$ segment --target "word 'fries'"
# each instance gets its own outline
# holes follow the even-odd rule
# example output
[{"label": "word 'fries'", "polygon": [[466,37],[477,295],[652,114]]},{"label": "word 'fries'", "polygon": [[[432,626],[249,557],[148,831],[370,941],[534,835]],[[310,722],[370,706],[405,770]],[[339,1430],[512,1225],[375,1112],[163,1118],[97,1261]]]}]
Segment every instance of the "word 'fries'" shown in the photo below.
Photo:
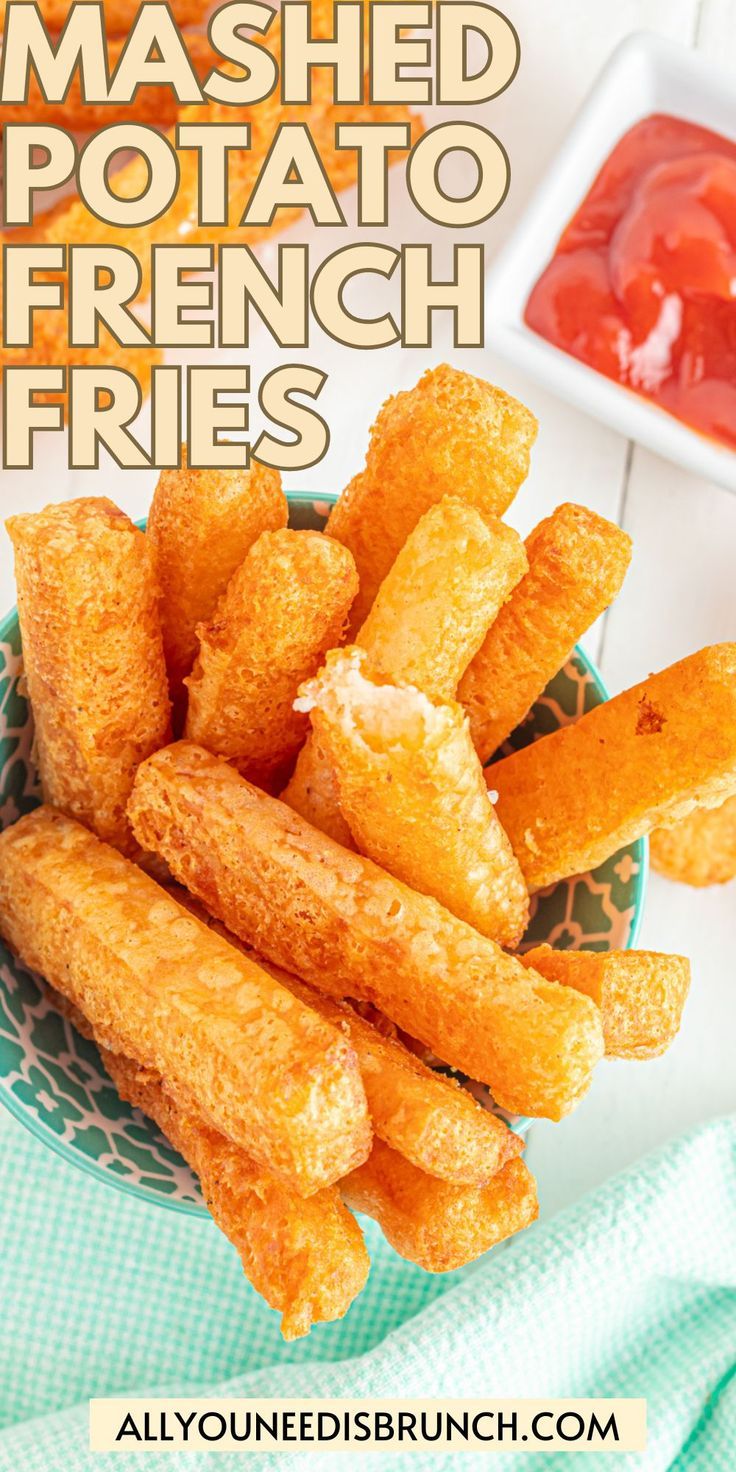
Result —
[{"label": "word 'fries'", "polygon": [[326,532],[351,549],[359,572],[360,590],[352,615],[352,630],[358,629],[367,616],[382,583],[411,532],[423,514],[445,495],[458,495],[487,515],[502,516],[528,474],[530,453],[537,431],[537,421],[523,405],[494,386],[444,365],[427,372],[414,389],[393,396],[384,405],[373,427],[364,470],[353,479],[330,514]]},{"label": "word 'fries'", "polygon": [[661,829],[652,834],[650,842],[650,855],[653,868],[668,878],[696,887],[727,883],[736,878],[736,795],[718,807],[708,810],[697,810],[673,828]]},{"label": "word 'fries'", "polygon": [[268,1175],[236,1145],[209,1126],[199,1114],[180,1107],[157,1075],[149,1073],[127,1058],[102,1050],[102,1059],[121,1097],[153,1118],[198,1177],[205,1202],[216,1224],[237,1250],[246,1277],[268,1304],[282,1314],[281,1331],[287,1342],[306,1335],[313,1324],[342,1318],[366,1282],[370,1263],[359,1226],[342,1202],[337,1187],[324,1188],[305,1200]]},{"label": "word 'fries'", "polygon": [[533,531],[525,543],[529,569],[489,628],[486,638],[460,682],[457,697],[468,711],[473,739],[481,761],[485,763],[528,714],[537,698],[563,666],[576,642],[618,594],[631,558],[631,539],[618,527],[585,507],[564,503]]},{"label": "word 'fries'", "polygon": [[[477,509],[449,495],[422,515],[382,584],[367,619],[356,636],[356,644],[370,655],[371,668],[397,683],[412,684],[431,698],[449,699],[497,613],[527,568],[525,550],[516,533],[495,518],[483,517]],[[327,755],[321,749],[317,733],[311,733],[300,753],[295,771],[282,799],[309,821],[347,847],[353,846],[351,832],[340,810],[336,786]]]},{"label": "word 'fries'", "polygon": [[457,1186],[428,1176],[380,1141],[375,1142],[369,1159],[340,1184],[347,1205],[374,1218],[399,1255],[433,1273],[449,1271],[474,1260],[506,1238],[532,1224],[539,1212],[534,1179],[522,1159],[510,1160],[485,1187]]},{"label": "word 'fries'", "polygon": [[371,1133],[356,1057],[344,1036],[300,1003],[268,974],[186,911],[144,873],[76,823],[47,808],[39,808],[0,835],[0,929],[23,963],[38,971],[85,1014],[101,1044],[164,1076],[182,1106],[192,1105],[270,1171],[304,1195],[331,1184],[367,1155]]},{"label": "word 'fries'", "polygon": [[130,854],[136,850],[125,814],[137,764],[169,738],[170,711],[159,620],[159,592],[145,536],[106,498],[86,498],[47,508],[40,513],[11,517],[6,524],[14,547],[24,668],[34,715],[37,759],[45,800],[84,822],[102,838]]},{"label": "word 'fries'", "polygon": [[523,963],[550,980],[572,987],[590,997],[601,1010],[606,1056],[639,1059],[655,1057],[666,1051],[678,1032],[690,984],[690,963],[685,957],[640,951],[597,952],[580,950],[555,950],[547,944],[533,948],[521,957]]},{"label": "word 'fries'", "polygon": [[128,812],[140,842],[166,859],[174,876],[189,888],[231,931],[280,966],[327,992],[369,1001],[455,1067],[489,1085],[498,1103],[511,1112],[561,1118],[586,1092],[603,1047],[600,1017],[588,998],[539,978],[429,897],[418,894],[358,854],[343,849],[280,803],[244,781],[232,767],[190,743],[181,742],[152,757],[139,771]]},{"label": "word 'fries'", "polygon": [[420,893],[432,895],[451,912],[500,944],[513,947],[519,942],[529,920],[528,895],[517,860],[493,809],[463,709],[454,703],[435,704],[414,687],[375,681],[367,676],[365,655],[356,649],[333,653],[322,673],[303,687],[298,708],[310,711],[317,739],[335,772],[341,810],[360,851]]},{"label": "word 'fries'", "polygon": [[210,623],[199,625],[200,649],[192,674],[186,680],[189,694],[185,735],[232,761],[243,775],[272,791],[282,786],[309,728],[308,717],[293,708],[300,684],[317,670],[327,651],[340,642],[358,583],[354,563],[348,550],[318,532],[283,530],[262,534],[231,579]]},{"label": "word 'fries'", "polygon": [[172,697],[181,706],[184,678],[190,673],[198,651],[197,625],[210,619],[230,580],[260,534],[287,526],[288,508],[278,472],[255,462],[250,471],[182,469],[162,472],[153,495],[147,529],[162,595],[161,612],[165,652]]},{"label": "word 'fries'", "polygon": [[562,728],[493,765],[486,773],[489,786],[499,792],[497,810],[531,890],[538,890],[563,878],[595,868],[613,853],[655,828],[686,817],[697,805],[714,808],[736,792],[736,643],[708,647],[592,710],[574,724]]}]

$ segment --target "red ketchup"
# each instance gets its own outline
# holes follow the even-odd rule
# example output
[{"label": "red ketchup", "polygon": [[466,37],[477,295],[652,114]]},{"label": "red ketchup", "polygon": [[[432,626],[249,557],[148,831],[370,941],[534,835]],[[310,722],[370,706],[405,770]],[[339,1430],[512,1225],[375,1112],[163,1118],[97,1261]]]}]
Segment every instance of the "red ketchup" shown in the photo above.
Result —
[{"label": "red ketchup", "polygon": [[736,143],[696,125],[665,115],[654,115],[640,122],[620,140],[559,242],[555,255],[531,293],[524,320],[536,333],[598,371],[652,401],[694,429],[730,447],[736,447]]}]

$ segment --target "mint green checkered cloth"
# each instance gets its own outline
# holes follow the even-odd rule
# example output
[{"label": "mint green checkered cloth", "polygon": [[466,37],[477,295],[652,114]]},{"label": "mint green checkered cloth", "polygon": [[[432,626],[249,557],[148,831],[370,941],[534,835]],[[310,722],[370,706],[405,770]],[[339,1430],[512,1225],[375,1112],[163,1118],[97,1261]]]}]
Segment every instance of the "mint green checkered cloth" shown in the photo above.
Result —
[{"label": "mint green checkered cloth", "polygon": [[[118,1194],[58,1160],[9,1118],[0,1117],[0,1243],[2,1271],[2,1335],[0,1341],[0,1472],[153,1472],[162,1467],[241,1469],[244,1454],[185,1453],[174,1463],[165,1453],[90,1455],[87,1450],[87,1398],[115,1393],[283,1396],[645,1396],[649,1405],[649,1449],[642,1455],[596,1457],[596,1462],[658,1472],[733,1472],[736,1467],[736,1119],[717,1121],[700,1128],[599,1189],[569,1210],[469,1268],[436,1280],[400,1262],[368,1227],[373,1266],[368,1288],[341,1324],[320,1327],[305,1341],[286,1347],[279,1338],[278,1321],[243,1281],[235,1254],[210,1222],[175,1215]],[[469,1468],[489,1464],[478,1455],[384,1454],[375,1468]],[[322,1455],[250,1454],[249,1466],[314,1469],[326,1463]],[[545,1456],[509,1453],[498,1466],[529,1470],[544,1465]],[[355,1466],[356,1452],[330,1454],[327,1467]],[[562,1467],[584,1465],[567,1453],[545,1459]]]}]

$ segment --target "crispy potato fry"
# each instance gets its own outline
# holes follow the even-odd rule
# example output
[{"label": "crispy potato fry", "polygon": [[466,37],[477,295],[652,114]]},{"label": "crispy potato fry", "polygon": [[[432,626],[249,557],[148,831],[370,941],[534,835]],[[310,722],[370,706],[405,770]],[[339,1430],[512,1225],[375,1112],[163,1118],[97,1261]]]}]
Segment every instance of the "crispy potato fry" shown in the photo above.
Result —
[{"label": "crispy potato fry", "polygon": [[318,990],[280,968],[239,939],[205,909],[204,905],[182,886],[172,881],[167,887],[175,899],[234,945],[242,947],[252,958],[298,997],[345,1033],[356,1052],[375,1134],[428,1174],[460,1184],[485,1185],[507,1161],[522,1152],[523,1140],[500,1119],[479,1104],[472,1093],[453,1078],[428,1065],[400,1039],[398,1027],[367,1003],[341,1001]]},{"label": "crispy potato fry", "polygon": [[369,612],[383,580],[422,515],[445,495],[458,495],[487,515],[503,516],[528,473],[530,453],[538,427],[531,411],[496,387],[445,365],[427,372],[414,389],[395,395],[385,403],[373,427],[364,470],[353,479],[330,514],[326,532],[351,549],[358,569],[361,587],[352,613],[352,631],[359,629]]},{"label": "crispy potato fry", "polygon": [[107,499],[88,498],[48,507],[39,513],[11,517],[6,524],[13,544],[25,673],[33,709],[37,758],[45,800],[89,825],[102,838],[131,854],[136,848],[125,814],[136,765],[169,738],[170,714],[159,618],[159,593],[149,549],[142,533]]},{"label": "crispy potato fry", "polygon": [[148,520],[147,532],[162,593],[162,619],[165,654],[172,697],[180,715],[185,703],[184,678],[191,672],[198,650],[197,625],[210,619],[232,576],[260,534],[287,526],[288,508],[278,472],[255,462],[250,470],[194,470],[186,468],[163,471],[155,488]]},{"label": "crispy potato fry", "polygon": [[[84,102],[79,77],[75,74],[64,102],[56,104],[46,102],[41,94],[36,75],[32,71],[29,82],[28,100],[24,103],[0,106],[0,134],[5,123],[40,123],[57,125],[69,131],[92,131],[122,121],[151,124],[160,128],[172,128],[177,120],[178,104],[173,89],[164,85],[144,85],[139,88],[132,103],[118,105],[109,103],[93,104]],[[187,32],[183,37],[193,68],[202,80],[216,64],[217,59],[206,36],[197,32]],[[116,66],[128,37],[110,36],[107,45],[110,72]],[[64,9],[68,7],[70,0],[65,0]]]},{"label": "crispy potato fry", "polygon": [[736,795],[719,807],[708,810],[698,810],[672,828],[662,828],[651,834],[650,855],[653,868],[668,878],[696,887],[727,883],[736,878]]},{"label": "crispy potato fry", "polygon": [[374,1218],[398,1254],[429,1272],[446,1272],[471,1262],[506,1238],[529,1226],[539,1214],[535,1182],[523,1160],[512,1160],[484,1187],[454,1185],[428,1176],[382,1142],[376,1141],[369,1159],[341,1182],[342,1195],[349,1206]]},{"label": "crispy potato fry", "polygon": [[274,968],[284,985],[327,1020],[344,1031],[357,1055],[375,1135],[429,1175],[457,1184],[486,1185],[507,1162],[522,1152],[524,1142],[498,1117],[486,1110],[454,1079],[435,1073],[394,1037],[382,1033],[348,1004],[327,996],[279,969]]},{"label": "crispy potato fry", "polygon": [[367,1280],[370,1263],[360,1228],[349,1210],[342,1203],[338,1187],[326,1187],[305,1200],[270,1176],[240,1148],[214,1129],[195,1111],[180,1107],[160,1076],[142,1069],[129,1059],[102,1049],[102,1059],[121,1097],[153,1118],[199,1178],[204,1198],[213,1219],[239,1253],[245,1276],[271,1307],[282,1313],[281,1332],[287,1342],[306,1335],[313,1324],[342,1318]]},{"label": "crispy potato fry", "polygon": [[[120,1095],[155,1121],[198,1176],[205,1202],[216,1224],[237,1250],[247,1279],[272,1308],[282,1313],[281,1332],[286,1341],[304,1336],[315,1323],[340,1319],[365,1284],[370,1264],[360,1228],[342,1201],[338,1187],[326,1187],[305,1200],[278,1182],[232,1141],[211,1127],[198,1110],[178,1104],[159,1075],[98,1045],[102,1061]],[[53,1003],[83,1036],[95,1042],[94,1033],[83,1013],[57,992]]]},{"label": "crispy potato fry", "polygon": [[0,929],[23,963],[38,971],[85,1014],[101,1044],[164,1076],[183,1106],[193,1106],[272,1173],[305,1196],[335,1181],[367,1155],[372,1135],[357,1060],[345,1037],[300,1003],[268,974],[187,912],[143,872],[74,822],[50,809],[39,808],[0,835]]},{"label": "crispy potato fry", "polygon": [[282,787],[309,729],[309,717],[293,708],[300,684],[318,669],[327,651],[341,641],[358,583],[354,562],[348,550],[318,532],[283,530],[262,533],[231,579],[209,623],[199,625],[200,650],[191,675],[186,679],[189,695],[185,734],[209,750],[230,759],[244,776],[271,791]]},{"label": "crispy potato fry", "polygon": [[326,751],[318,741],[316,733],[312,730],[300,752],[291,778],[281,795],[281,800],[313,826],[348,850],[356,847],[346,820],[341,810],[337,782]]},{"label": "crispy potato fry", "polygon": [[512,1112],[560,1118],[584,1095],[603,1049],[600,1016],[588,998],[537,977],[430,898],[419,895],[363,857],[341,848],[286,807],[242,779],[232,767],[190,743],[181,742],[152,757],[139,771],[128,812],[140,842],[166,859],[175,878],[186,885],[230,930],[269,959],[326,992],[370,1001],[449,1063],[490,1086],[498,1103]]},{"label": "crispy potato fry", "polygon": [[535,528],[525,544],[529,568],[488,630],[484,642],[461,680],[456,697],[468,711],[473,739],[481,761],[485,763],[528,714],[533,704],[565,662],[578,640],[612,601],[621,587],[631,556],[631,539],[617,526],[582,506],[563,504]]},{"label": "crispy potato fry", "polygon": [[207,911],[199,900],[178,883],[168,885],[171,896],[236,946],[240,947],[300,999],[345,1033],[357,1055],[375,1134],[431,1176],[461,1184],[485,1185],[507,1161],[522,1152],[523,1140],[498,1117],[485,1108],[454,1078],[437,1072],[401,1041],[396,1025],[368,1004],[340,1001],[321,992],[282,969],[245,944]]},{"label": "crispy potato fry", "polygon": [[340,808],[360,851],[420,893],[432,896],[454,914],[500,944],[513,947],[520,941],[529,919],[528,895],[521,871],[489,798],[483,772],[472,744],[467,717],[456,703],[434,704],[413,686],[384,683],[370,678],[365,654],[356,648],[333,652],[321,674],[303,686],[298,708],[310,711],[319,746],[326,752],[337,781]]},{"label": "crispy potato fry", "polygon": [[426,511],[406,540],[380,587],[355,643],[370,654],[371,667],[389,678],[419,687],[430,699],[450,699],[491,624],[528,567],[522,541],[513,530],[495,517],[486,516],[456,496],[447,496]]},{"label": "crispy potato fry", "polygon": [[[108,36],[121,35],[128,31],[140,7],[140,0],[103,0],[104,15]],[[207,13],[209,6],[204,0],[169,0],[170,8],[178,26],[196,25]],[[49,31],[61,31],[67,19],[71,0],[38,0],[40,12]],[[4,26],[8,0],[0,0],[0,27]]]},{"label": "crispy potato fry", "polygon": [[591,998],[601,1010],[606,1056],[644,1060],[664,1053],[677,1035],[690,984],[690,962],[686,957],[642,951],[615,951],[557,950],[541,944],[520,957],[524,964],[548,979],[573,988]]},{"label": "crispy potato fry", "polygon": [[[371,667],[397,683],[411,683],[431,698],[450,698],[491,623],[527,568],[526,556],[518,535],[495,518],[483,517],[475,507],[449,495],[425,512],[409,536],[381,586],[373,606],[354,642],[369,654]],[[353,847],[349,826],[340,811],[337,789],[326,752],[321,750],[317,735],[312,732],[300,753],[294,774],[282,797],[294,810],[346,847]]]},{"label": "crispy potato fry", "polygon": [[597,707],[574,723],[511,755],[486,770],[488,785],[499,793],[497,811],[518,858],[530,890],[541,889],[558,880],[596,867],[612,854],[654,828],[686,818],[696,806],[715,807],[736,792],[736,643],[708,647]]}]

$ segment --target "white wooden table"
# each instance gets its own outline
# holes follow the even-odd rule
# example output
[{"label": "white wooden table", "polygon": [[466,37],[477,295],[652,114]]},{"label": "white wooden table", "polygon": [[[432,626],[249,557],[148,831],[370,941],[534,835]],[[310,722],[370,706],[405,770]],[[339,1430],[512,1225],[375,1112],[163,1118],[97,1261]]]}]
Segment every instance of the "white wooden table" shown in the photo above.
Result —
[{"label": "white wooden table", "polygon": [[[326,368],[331,378],[321,401],[334,432],[329,457],[297,482],[312,489],[340,489],[362,463],[368,426],[386,394],[415,382],[425,368],[446,358],[515,392],[533,407],[541,426],[531,476],[509,518],[524,533],[562,500],[578,500],[621,523],[634,538],[636,557],[618,604],[585,641],[614,692],[707,643],[736,637],[736,497],[672,468],[553,398],[483,351],[453,354],[446,331],[437,330],[433,352],[350,353],[315,331],[311,349],[298,356]],[[543,1214],[552,1213],[661,1142],[692,1125],[735,1107],[733,1039],[736,1034],[736,885],[699,893],[652,878],[641,945],[691,956],[695,980],[681,1035],[666,1057],[650,1064],[604,1064],[584,1105],[562,1126],[537,1125],[530,1144],[530,1163],[538,1176]],[[577,107],[614,46],[631,30],[647,28],[724,59],[736,57],[736,0],[564,0],[551,7],[530,0],[500,0],[522,37],[521,72],[508,92],[482,110],[483,118],[506,144],[512,163],[512,189],[503,210],[482,230],[492,252],[501,244],[564,134]],[[108,494],[134,516],[146,511],[155,476],[110,468],[96,473],[69,473],[54,438],[47,437],[33,473],[0,473],[0,509],[3,515],[81,494]],[[450,240],[416,213],[394,175],[390,241],[438,241],[438,263],[449,262]],[[289,235],[308,240],[315,260],[345,243],[344,232],[300,226]],[[254,338],[249,356],[259,379],[281,356],[263,329]],[[3,536],[0,548],[0,607],[13,602],[9,545]],[[354,201],[347,197],[348,220],[354,219]],[[1,1128],[17,1128],[6,1116]]]}]

